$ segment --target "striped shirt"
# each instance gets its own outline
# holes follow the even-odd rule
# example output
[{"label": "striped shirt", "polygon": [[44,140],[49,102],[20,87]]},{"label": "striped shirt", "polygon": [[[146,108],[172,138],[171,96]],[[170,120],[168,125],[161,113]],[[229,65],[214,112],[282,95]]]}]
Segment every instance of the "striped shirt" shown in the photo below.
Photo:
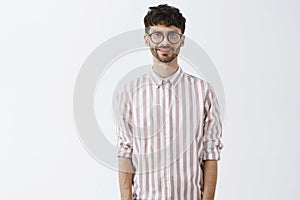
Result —
[{"label": "striped shirt", "polygon": [[131,158],[135,172],[133,178],[133,199],[154,200],[202,200],[203,184],[203,160],[220,160],[220,151],[223,146],[221,141],[222,133],[222,127],[218,102],[213,88],[211,84],[204,80],[184,72],[180,66],[174,74],[166,78],[160,77],[151,67],[148,73],[144,74],[138,78],[123,86],[121,90],[117,93],[115,105],[115,114],[117,125],[117,140],[116,144],[117,150],[117,156],[122,157]]}]

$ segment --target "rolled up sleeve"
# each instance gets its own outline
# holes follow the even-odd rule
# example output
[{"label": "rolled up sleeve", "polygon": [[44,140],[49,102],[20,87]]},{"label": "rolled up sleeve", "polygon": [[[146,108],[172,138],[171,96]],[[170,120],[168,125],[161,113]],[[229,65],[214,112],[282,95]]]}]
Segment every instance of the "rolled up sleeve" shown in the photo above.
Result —
[{"label": "rolled up sleeve", "polygon": [[222,134],[222,125],[219,106],[218,102],[217,97],[212,86],[208,83],[208,88],[205,96],[204,105],[203,131],[203,160],[220,160],[221,158],[220,154],[221,150],[223,147],[223,143],[221,142]]},{"label": "rolled up sleeve", "polygon": [[115,99],[113,102],[114,111],[116,126],[116,153],[118,157],[122,157],[131,158],[133,149],[132,148],[132,133],[131,118],[132,114],[131,111],[129,95],[127,87],[123,87],[117,94]]}]

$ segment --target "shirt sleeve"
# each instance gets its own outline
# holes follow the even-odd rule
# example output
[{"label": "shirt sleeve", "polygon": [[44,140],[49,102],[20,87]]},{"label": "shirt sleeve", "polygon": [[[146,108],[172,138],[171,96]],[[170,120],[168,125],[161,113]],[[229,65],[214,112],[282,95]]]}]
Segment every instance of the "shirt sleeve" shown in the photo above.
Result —
[{"label": "shirt sleeve", "polygon": [[209,83],[208,87],[204,102],[204,108],[203,129],[203,134],[204,138],[203,143],[203,160],[219,160],[221,159],[220,155],[220,151],[223,147],[223,145],[221,141],[222,135],[222,125],[219,106],[218,101],[213,88]]},{"label": "shirt sleeve", "polygon": [[117,93],[115,101],[113,101],[114,112],[116,125],[116,137],[117,135],[116,142],[116,153],[118,157],[122,157],[131,158],[133,149],[132,148],[132,134],[131,117],[132,115],[128,90],[125,86]]}]

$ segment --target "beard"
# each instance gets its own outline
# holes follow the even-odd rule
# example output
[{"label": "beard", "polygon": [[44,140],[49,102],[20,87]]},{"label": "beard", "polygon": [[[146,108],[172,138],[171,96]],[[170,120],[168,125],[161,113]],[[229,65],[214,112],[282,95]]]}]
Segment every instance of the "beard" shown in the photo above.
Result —
[{"label": "beard", "polygon": [[[174,60],[178,55],[180,51],[180,47],[179,47],[176,49],[169,46],[163,46],[159,47],[151,47],[150,49],[153,56],[161,62],[164,63],[168,63]],[[159,53],[159,50],[160,48],[169,50],[171,52],[167,53]]]}]

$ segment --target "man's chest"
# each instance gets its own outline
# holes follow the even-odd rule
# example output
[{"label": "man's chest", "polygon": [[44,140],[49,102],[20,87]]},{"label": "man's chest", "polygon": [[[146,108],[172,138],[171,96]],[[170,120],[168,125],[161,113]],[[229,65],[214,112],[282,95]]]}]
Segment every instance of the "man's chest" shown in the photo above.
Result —
[{"label": "man's chest", "polygon": [[178,87],[174,88],[170,87],[158,88],[154,87],[139,89],[132,97],[132,121],[133,141],[136,153],[149,153],[157,151],[158,149],[169,148],[169,151],[173,151],[175,153],[180,151],[174,148],[185,148],[189,145],[196,139],[196,141],[200,141],[200,133],[202,129],[203,109],[203,99],[199,94],[199,93],[191,88],[186,88]]}]

